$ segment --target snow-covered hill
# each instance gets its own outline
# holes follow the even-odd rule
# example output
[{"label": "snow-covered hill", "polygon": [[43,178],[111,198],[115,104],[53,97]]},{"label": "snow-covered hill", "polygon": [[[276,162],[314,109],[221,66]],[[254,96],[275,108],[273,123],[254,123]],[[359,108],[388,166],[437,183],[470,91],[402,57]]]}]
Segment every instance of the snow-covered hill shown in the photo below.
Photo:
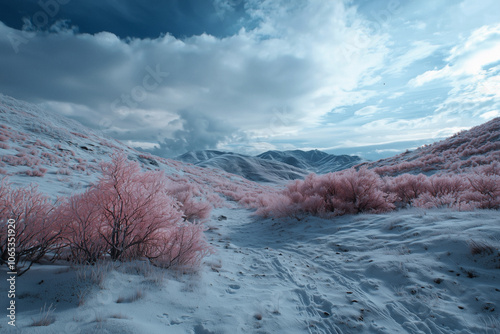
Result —
[{"label": "snow-covered hill", "polygon": [[177,157],[176,160],[194,164],[201,167],[207,167],[218,168],[230,173],[236,174],[257,182],[263,182],[282,183],[290,180],[303,179],[307,174],[312,173],[323,174],[347,169],[363,161],[357,156],[342,155],[338,156],[329,154],[318,150],[304,151],[299,150],[289,151],[268,151],[256,156],[251,156],[228,152],[224,152],[212,150],[206,150],[204,151],[191,151]]},{"label": "snow-covered hill", "polygon": [[289,151],[267,151],[257,156],[259,158],[282,162],[305,170],[310,173],[313,172],[317,174],[323,174],[342,170],[350,168],[362,162],[361,158],[357,156],[341,155],[333,155],[317,150],[304,151],[300,150],[293,150]]},{"label": "snow-covered hill", "polygon": [[459,173],[481,165],[486,165],[494,161],[500,161],[500,117],[466,131],[460,132],[449,138],[430,145],[426,145],[414,151],[408,151],[390,158],[383,159],[373,162],[367,162],[359,165],[356,167],[365,166],[369,168],[374,168],[377,173],[385,175],[396,175],[406,173],[416,174],[423,173],[430,175],[432,174],[448,172]]},{"label": "snow-covered hill", "polygon": [[278,161],[273,161],[245,155],[229,152],[224,152],[209,150],[205,151],[200,151],[188,152],[176,158],[180,161],[192,163],[200,167],[220,169],[233,174],[239,175],[251,181],[259,182],[282,183],[291,180],[304,178],[308,173],[307,171]]},{"label": "snow-covered hill", "polygon": [[112,153],[120,152],[127,155],[130,160],[139,162],[144,170],[163,170],[171,181],[191,182],[204,191],[207,196],[226,196],[236,192],[243,193],[250,189],[264,191],[265,187],[236,175],[219,170],[214,171],[173,160],[162,158],[138,151],[120,142],[88,128],[79,123],[33,105],[4,95],[0,95],[0,177],[7,176],[14,185],[25,185],[36,183],[42,191],[54,196],[67,195],[84,190],[91,182],[95,182],[99,174],[99,162],[109,160]]}]

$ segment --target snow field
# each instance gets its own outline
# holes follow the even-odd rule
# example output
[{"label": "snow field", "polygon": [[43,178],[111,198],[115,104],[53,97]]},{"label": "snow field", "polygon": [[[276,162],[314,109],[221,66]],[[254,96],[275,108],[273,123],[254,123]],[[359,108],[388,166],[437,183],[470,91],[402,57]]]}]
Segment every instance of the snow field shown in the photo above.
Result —
[{"label": "snow field", "polygon": [[[500,256],[499,252],[500,228],[497,211],[456,212],[445,210],[406,210],[378,215],[343,216],[330,220],[311,217],[303,221],[260,219],[247,210],[233,207],[213,210],[206,235],[218,252],[207,259],[198,273],[165,271],[140,262],[102,265],[85,269],[64,265],[38,265],[18,279],[19,299],[18,328],[24,333],[345,333],[497,333],[499,329],[498,310],[500,295]],[[42,327],[30,327],[31,323],[40,317],[40,308],[51,304],[55,307],[53,324]],[[2,323],[1,332],[12,332]]]}]

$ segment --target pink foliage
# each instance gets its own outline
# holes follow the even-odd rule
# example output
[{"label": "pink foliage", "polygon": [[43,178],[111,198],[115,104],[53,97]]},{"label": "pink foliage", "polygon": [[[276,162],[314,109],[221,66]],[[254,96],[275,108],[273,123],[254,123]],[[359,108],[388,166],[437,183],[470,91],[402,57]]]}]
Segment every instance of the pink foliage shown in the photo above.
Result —
[{"label": "pink foliage", "polygon": [[26,155],[26,154],[21,152],[14,156],[15,155],[5,155],[2,157],[2,161],[12,166],[25,166],[32,167],[40,164],[40,160],[38,158],[31,156]]},{"label": "pink foliage", "polygon": [[417,198],[422,194],[428,191],[429,187],[429,182],[427,177],[422,174],[416,175],[407,174],[403,174],[393,178],[386,178],[386,192],[394,194],[395,198],[394,197],[395,202],[402,206],[406,206],[411,205],[412,201]]},{"label": "pink foliage", "polygon": [[0,148],[5,149],[9,149],[10,147],[9,145],[3,142],[0,142]]},{"label": "pink foliage", "polygon": [[175,225],[163,231],[160,238],[157,243],[144,252],[156,265],[167,268],[174,267],[178,267],[186,269],[193,269],[200,265],[203,258],[213,252],[212,248],[208,247],[204,237],[204,225],[194,224],[186,222]]},{"label": "pink foliage", "polygon": [[67,168],[59,168],[56,172],[56,174],[63,175],[70,175],[73,173]]},{"label": "pink foliage", "polygon": [[71,166],[72,169],[78,171],[86,171],[86,165],[84,164],[76,164]]},{"label": "pink foliage", "polygon": [[486,123],[466,131],[462,131],[449,138],[431,145],[426,145],[413,152],[406,152],[391,158],[383,159],[376,162],[364,163],[363,165],[373,169],[381,175],[390,175],[392,176],[404,173],[409,173],[430,172],[434,171],[459,173],[470,172],[471,167],[472,168],[500,161],[500,118],[496,118]]},{"label": "pink foliage", "polygon": [[41,141],[38,139],[37,139],[34,144],[35,146],[40,147],[45,147],[43,148],[51,149],[51,147],[47,144],[46,143]]},{"label": "pink foliage", "polygon": [[14,233],[16,244],[14,257],[16,264],[21,263],[29,263],[27,268],[19,268],[18,274],[23,273],[30,268],[31,264],[39,260],[48,252],[56,248],[60,234],[60,230],[58,224],[58,217],[55,213],[55,205],[48,197],[39,193],[35,186],[31,186],[24,188],[14,188],[4,179],[0,184],[0,222],[3,227],[0,231],[0,262],[5,263],[11,254],[8,254],[8,247],[7,220],[11,219],[15,220],[15,226]]},{"label": "pink foliage", "polygon": [[107,246],[104,240],[99,233],[99,224],[100,216],[99,207],[95,206],[93,202],[87,200],[88,193],[75,195],[65,200],[58,209],[60,213],[62,226],[62,238],[70,252],[72,261],[79,263],[94,263],[106,253]]},{"label": "pink foliage", "polygon": [[446,195],[454,195],[455,197],[464,190],[466,189],[466,185],[465,181],[462,177],[455,175],[451,175],[439,176],[433,175],[428,180],[428,191],[432,196],[436,197],[440,197]]},{"label": "pink foliage", "polygon": [[240,203],[246,206],[256,208],[256,214],[263,216],[280,217],[293,217],[299,219],[308,214],[323,216],[350,214],[365,212],[378,213],[392,210],[397,207],[415,206],[425,208],[446,207],[458,210],[471,210],[477,208],[500,209],[500,163],[494,162],[475,168],[471,173],[426,176],[422,174],[417,175],[403,174],[396,177],[386,177],[382,179],[375,172],[362,168],[358,171],[353,169],[319,176],[310,173],[305,179],[291,182],[282,192],[271,192],[258,195],[248,193],[240,199]]},{"label": "pink foliage", "polygon": [[[68,226],[77,231],[87,231],[93,236],[88,251],[82,250],[83,236],[69,242],[72,253],[82,261],[93,261],[102,252],[103,244],[113,260],[126,259],[138,256],[143,256],[163,262],[194,265],[210,248],[203,237],[203,226],[187,221],[181,224],[183,213],[177,200],[166,192],[167,182],[162,172],[142,172],[138,163],[128,161],[125,155],[114,155],[111,163],[101,163],[102,175],[97,184],[91,187],[83,194],[66,202],[63,210],[68,220]],[[199,211],[194,210],[193,216],[204,215]],[[198,205],[193,207],[199,209]],[[75,234],[70,232],[70,236]]]},{"label": "pink foliage", "polygon": [[37,169],[28,170],[24,171],[24,175],[25,174],[29,176],[36,177],[43,177],[47,171],[47,170],[48,169],[41,167]]},{"label": "pink foliage", "polygon": [[291,183],[281,194],[261,196],[262,202],[257,204],[259,214],[275,216],[287,216],[298,217],[302,214],[310,214],[322,216],[353,214],[365,212],[377,213],[392,210],[395,206],[387,199],[390,195],[382,191],[383,183],[379,176],[372,171],[363,168],[358,171],[353,169],[345,171],[318,176],[314,174],[308,175],[304,181],[298,180]]},{"label": "pink foliage", "polygon": [[80,133],[74,132],[72,132],[70,133],[76,136],[81,138],[88,139],[88,136]]},{"label": "pink foliage", "polygon": [[201,221],[205,221],[210,215],[212,207],[208,202],[203,201],[199,198],[194,198],[192,194],[193,194],[193,186],[189,185],[185,185],[180,187],[175,187],[174,184],[170,184],[167,188],[166,192],[170,196],[176,199],[179,203],[179,208],[183,213],[183,219],[192,222]]},{"label": "pink foliage", "polygon": [[62,159],[59,157],[51,153],[47,152],[42,152],[41,154],[42,158],[52,164],[60,162]]},{"label": "pink foliage", "polygon": [[476,173],[466,177],[470,184],[471,191],[467,193],[464,197],[468,200],[474,202],[478,208],[485,209],[500,209],[500,175],[492,174],[484,174]]}]

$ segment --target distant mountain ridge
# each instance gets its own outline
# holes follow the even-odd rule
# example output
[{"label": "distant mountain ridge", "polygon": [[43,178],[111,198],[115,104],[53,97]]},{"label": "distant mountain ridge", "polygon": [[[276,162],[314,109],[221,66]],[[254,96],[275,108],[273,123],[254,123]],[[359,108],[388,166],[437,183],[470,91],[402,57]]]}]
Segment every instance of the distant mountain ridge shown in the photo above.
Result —
[{"label": "distant mountain ridge", "polygon": [[347,169],[364,161],[359,156],[339,155],[333,155],[322,151],[316,150],[305,151],[299,150],[290,150],[288,151],[268,151],[256,156],[260,158],[278,161],[312,172],[319,174],[325,174],[331,172]]},{"label": "distant mountain ridge", "polygon": [[304,151],[299,150],[287,151],[268,151],[256,156],[251,156],[229,152],[225,152],[213,150],[205,150],[203,151],[191,151],[175,158],[180,161],[194,164],[195,166],[218,168],[230,173],[236,174],[244,177],[250,180],[260,182],[266,182],[281,183],[288,180],[301,179],[312,172],[320,174],[337,171],[349,168],[363,161],[358,156],[350,156],[344,155],[338,156],[329,154],[318,150]]}]

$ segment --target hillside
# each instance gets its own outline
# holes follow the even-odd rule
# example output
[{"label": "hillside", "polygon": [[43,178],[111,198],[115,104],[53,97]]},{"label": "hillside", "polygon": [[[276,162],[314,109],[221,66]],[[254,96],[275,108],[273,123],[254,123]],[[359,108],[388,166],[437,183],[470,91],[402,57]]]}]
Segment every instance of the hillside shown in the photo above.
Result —
[{"label": "hillside", "polygon": [[488,122],[465,131],[460,132],[451,137],[433,144],[424,146],[413,151],[408,151],[390,158],[382,159],[375,162],[368,162],[356,165],[356,168],[363,166],[374,169],[378,173],[382,175],[396,175],[406,173],[414,174],[423,173],[429,175],[448,172],[457,173],[465,172],[475,167],[489,164],[493,161],[500,161],[500,118],[496,118]]},{"label": "hillside", "polygon": [[298,179],[303,179],[307,174],[312,173],[323,174],[347,169],[359,163],[363,160],[357,156],[339,155],[332,155],[318,150],[304,151],[300,150],[286,151],[268,151],[256,156],[251,156],[229,152],[224,152],[211,150],[188,152],[174,159],[184,162],[191,163],[197,166],[215,168],[221,169],[229,173],[240,175],[252,181],[260,182],[283,183],[287,181]]},{"label": "hillside", "polygon": [[276,183],[282,183],[291,180],[304,178],[308,173],[307,171],[278,161],[273,161],[245,155],[229,152],[224,152],[209,150],[203,151],[188,152],[176,158],[177,160],[193,164],[200,167],[209,168],[215,168],[214,172],[218,169],[234,174],[239,175],[249,180],[257,182]]},{"label": "hillside", "polygon": [[323,174],[347,169],[362,162],[361,158],[357,156],[343,155],[333,155],[317,150],[304,151],[300,150],[292,150],[290,151],[267,151],[257,156],[259,158],[282,162],[308,171],[309,173],[313,172],[317,174]]},{"label": "hillside", "polygon": [[215,172],[177,161],[154,156],[138,151],[100,133],[85,127],[79,123],[33,105],[4,95],[0,95],[0,176],[7,176],[14,185],[25,185],[36,183],[42,191],[48,193],[52,196],[67,195],[83,191],[91,182],[95,182],[99,174],[99,164],[103,161],[109,161],[111,154],[119,152],[127,155],[129,160],[139,162],[144,170],[163,170],[170,180],[185,183],[192,183],[203,192],[205,197],[211,197],[215,202],[219,196],[231,196],[236,192],[244,192],[250,189],[262,191],[266,188],[238,176],[221,171]]}]

